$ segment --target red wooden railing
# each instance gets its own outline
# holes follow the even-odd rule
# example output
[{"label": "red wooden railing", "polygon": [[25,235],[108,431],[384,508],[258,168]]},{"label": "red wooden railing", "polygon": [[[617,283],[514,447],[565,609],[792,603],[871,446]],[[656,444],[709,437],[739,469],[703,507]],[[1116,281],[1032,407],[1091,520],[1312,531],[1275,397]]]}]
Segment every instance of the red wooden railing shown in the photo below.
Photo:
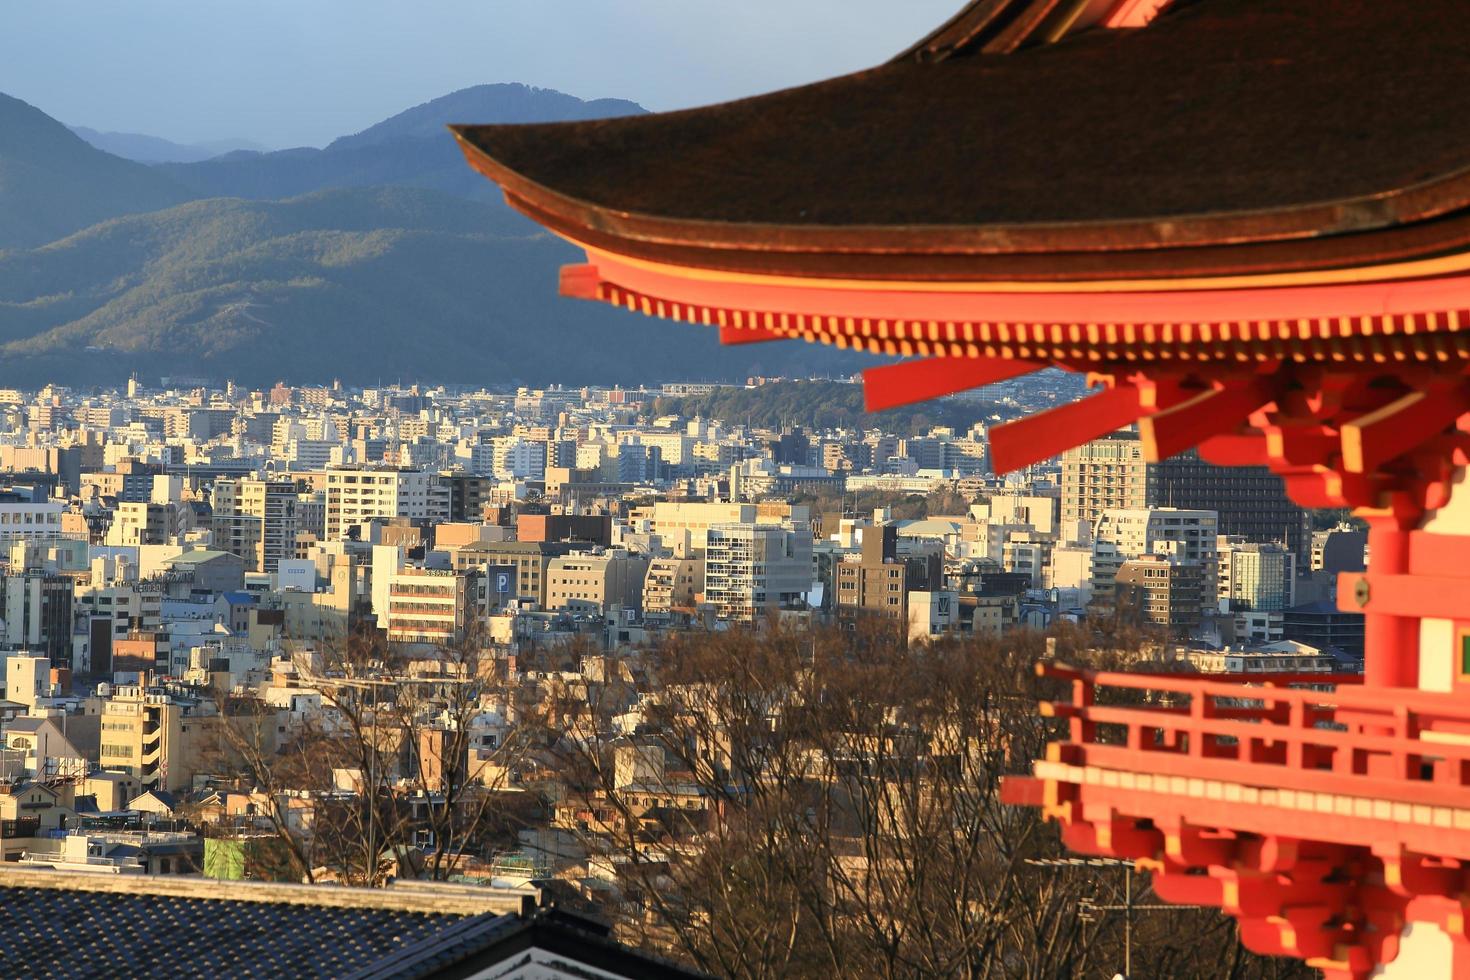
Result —
[{"label": "red wooden railing", "polygon": [[[1260,787],[1332,793],[1409,803],[1464,807],[1470,803],[1470,703],[1454,695],[1413,690],[1364,687],[1356,678],[1327,674],[1236,675],[1208,678],[1195,675],[1103,672],[1040,663],[1039,674],[1072,683],[1071,702],[1044,702],[1042,713],[1068,721],[1068,736],[1058,757],[1068,763],[1129,772],[1208,779]],[[1446,742],[1422,737],[1428,731],[1445,734]]]}]

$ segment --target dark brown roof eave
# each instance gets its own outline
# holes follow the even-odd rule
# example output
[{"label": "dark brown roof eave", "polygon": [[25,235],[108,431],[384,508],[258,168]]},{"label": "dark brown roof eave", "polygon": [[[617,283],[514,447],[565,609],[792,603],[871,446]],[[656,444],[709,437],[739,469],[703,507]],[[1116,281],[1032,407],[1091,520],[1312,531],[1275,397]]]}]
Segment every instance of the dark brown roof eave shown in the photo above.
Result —
[{"label": "dark brown roof eave", "polygon": [[1470,249],[1470,169],[1383,193],[1276,209],[1162,216],[1129,220],[980,225],[798,225],[671,218],[609,208],[548,188],[500,162],[483,142],[496,131],[515,127],[451,126],[469,165],[502,187],[511,206],[564,237],[598,249],[642,259],[719,270],[822,277],[853,277],[900,280],[998,278],[1044,281],[1226,275],[1352,267],[1443,255]]}]

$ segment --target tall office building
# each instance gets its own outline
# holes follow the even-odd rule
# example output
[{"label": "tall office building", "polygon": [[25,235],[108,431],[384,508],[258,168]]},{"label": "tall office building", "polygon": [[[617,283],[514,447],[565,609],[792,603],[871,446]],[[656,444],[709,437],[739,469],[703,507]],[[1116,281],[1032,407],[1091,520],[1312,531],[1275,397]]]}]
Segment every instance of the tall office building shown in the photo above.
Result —
[{"label": "tall office building", "polygon": [[364,524],[374,519],[399,517],[418,522],[441,522],[448,519],[450,510],[450,493],[436,472],[390,467],[343,467],[328,469],[326,481],[326,514],[325,531],[327,540],[338,540],[347,534],[349,528]]},{"label": "tall office building", "polygon": [[73,581],[70,577],[55,575],[33,570],[9,574],[0,579],[0,607],[3,611],[3,619],[0,623],[0,638],[8,649],[26,650],[38,656],[44,655],[56,666],[70,666],[73,625]]},{"label": "tall office building", "polygon": [[1152,554],[1129,559],[1122,563],[1116,574],[1115,601],[1118,609],[1126,616],[1163,629],[1172,637],[1186,638],[1201,622],[1206,592],[1203,586],[1204,570],[1199,564],[1178,560],[1174,557],[1161,554]]},{"label": "tall office building", "polygon": [[1217,593],[1221,612],[1247,611],[1279,612],[1294,605],[1296,556],[1279,545],[1249,542],[1240,537],[1221,535],[1217,542]]},{"label": "tall office building", "polygon": [[742,623],[754,623],[771,610],[788,607],[803,600],[812,587],[812,538],[809,529],[763,524],[718,524],[708,528],[705,534],[705,592],[707,601],[714,605],[720,618]]},{"label": "tall office building", "polygon": [[296,534],[301,528],[298,518],[299,491],[294,481],[271,481],[255,479],[222,479],[215,483],[212,498],[212,531],[215,546],[243,558],[248,571],[276,572],[280,561],[294,556]]},{"label": "tall office building", "polygon": [[1264,467],[1224,467],[1207,463],[1192,449],[1158,463],[1146,463],[1138,436],[1125,434],[1099,440],[1069,450],[1062,455],[1062,527],[1073,527],[1078,520],[1092,526],[1107,509],[1137,509],[1151,507],[1173,507],[1185,510],[1213,510],[1218,516],[1220,533],[1243,538],[1252,542],[1279,542],[1296,555],[1303,547],[1304,511],[1288,499],[1281,479]]},{"label": "tall office building", "polygon": [[900,554],[896,525],[884,524],[864,528],[861,555],[836,563],[836,604],[840,616],[853,617],[864,611],[906,621],[908,616],[908,595],[914,591],[932,592],[943,587],[943,555],[938,547]]},{"label": "tall office building", "polygon": [[1191,449],[1149,467],[1148,493],[1150,506],[1213,511],[1218,515],[1218,533],[1242,538],[1253,543],[1280,543],[1295,556],[1304,549],[1306,512],[1288,498],[1282,479],[1263,467],[1218,466],[1203,461],[1195,450]]},{"label": "tall office building", "polygon": [[1061,526],[1068,529],[1081,521],[1091,528],[1106,510],[1137,510],[1149,506],[1147,487],[1148,466],[1143,457],[1141,442],[1135,438],[1109,438],[1098,440],[1066,451],[1062,456]]}]

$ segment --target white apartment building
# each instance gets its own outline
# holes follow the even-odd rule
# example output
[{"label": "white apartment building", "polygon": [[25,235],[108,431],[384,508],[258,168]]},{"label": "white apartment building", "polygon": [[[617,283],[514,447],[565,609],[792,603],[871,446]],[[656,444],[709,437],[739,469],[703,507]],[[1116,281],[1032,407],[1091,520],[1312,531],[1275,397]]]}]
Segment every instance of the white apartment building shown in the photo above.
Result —
[{"label": "white apartment building", "polygon": [[65,508],[63,503],[42,503],[0,503],[0,548],[6,548],[17,539],[35,539],[61,536],[61,516]]},{"label": "white apartment building", "polygon": [[[659,450],[662,461],[667,465],[677,467],[692,462],[695,440],[684,433],[645,429],[641,429],[632,440],[646,446],[655,447]],[[630,441],[627,435],[621,441]]]},{"label": "white apartment building", "polygon": [[247,571],[276,572],[281,561],[294,557],[295,539],[299,526],[297,515],[299,492],[294,481],[239,480],[221,479],[215,483],[212,496],[212,534],[215,547],[240,556],[245,562]]},{"label": "white apartment building", "polygon": [[1092,575],[1093,597],[1101,601],[1112,601],[1117,571],[1125,561],[1150,555],[1164,555],[1174,562],[1201,565],[1203,576],[1203,600],[1208,599],[1211,606],[1216,595],[1218,516],[1214,511],[1167,508],[1108,509],[1097,519],[1092,547]]},{"label": "white apartment building", "polygon": [[726,524],[765,524],[804,527],[810,519],[809,508],[803,505],[718,502],[713,503],[697,502],[659,501],[654,504],[650,516],[649,531],[660,536],[665,545],[673,549],[676,555],[697,555],[704,552],[709,529]]},{"label": "white apartment building", "polygon": [[376,518],[402,517],[414,521],[444,522],[449,518],[449,489],[434,472],[386,467],[344,467],[328,469],[326,476],[326,510],[325,531],[327,540],[338,540],[345,536],[348,528],[366,523]]},{"label": "white apartment building", "polygon": [[544,479],[547,462],[547,446],[545,442],[528,440],[515,436],[497,437],[493,442],[493,475],[503,479]]},{"label": "white apartment building", "polygon": [[191,506],[171,502],[165,503],[129,501],[118,504],[105,539],[106,545],[118,547],[135,547],[145,545],[178,544],[195,526],[195,513]]},{"label": "white apartment building", "polygon": [[792,606],[803,601],[813,584],[812,539],[809,529],[767,524],[726,523],[712,526],[705,531],[705,591],[707,601],[716,606],[718,617],[735,622],[754,623],[771,610]]},{"label": "white apartment building", "polygon": [[495,477],[496,446],[490,442],[463,442],[456,447],[455,459],[459,466],[476,476],[487,477]]},{"label": "white apartment building", "polygon": [[1091,526],[1106,511],[1111,509],[1134,510],[1145,508],[1148,503],[1147,467],[1140,440],[1129,438],[1107,438],[1067,450],[1062,456],[1061,520],[1064,527],[1081,520]]}]

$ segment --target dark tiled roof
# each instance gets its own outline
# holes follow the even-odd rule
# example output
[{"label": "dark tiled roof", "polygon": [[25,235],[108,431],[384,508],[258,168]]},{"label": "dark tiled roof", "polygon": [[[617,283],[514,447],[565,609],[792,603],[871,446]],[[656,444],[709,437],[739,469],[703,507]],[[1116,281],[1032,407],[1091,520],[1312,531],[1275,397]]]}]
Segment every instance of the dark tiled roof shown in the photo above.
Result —
[{"label": "dark tiled roof", "polygon": [[[97,877],[6,868],[0,878],[0,940],[3,944],[5,978],[145,977],[149,976],[274,978],[341,977],[363,970],[408,947],[440,941],[466,925],[495,923],[494,900],[487,896],[482,903],[464,899],[473,889],[441,902],[430,892],[395,897],[390,892],[365,893],[333,887],[270,886],[137,876]],[[400,969],[378,974],[384,977],[424,974]]]},{"label": "dark tiled roof", "polygon": [[609,938],[608,928],[576,915],[565,914],[555,909],[543,909],[528,915],[508,915],[495,919],[468,920],[440,934],[407,947],[370,968],[352,975],[350,980],[419,980],[475,977],[492,965],[524,960],[532,947],[553,955],[563,970],[555,975],[636,977],[642,980],[695,980],[704,976],[672,962],[636,951]]},{"label": "dark tiled roof", "polygon": [[[1096,30],[1012,54],[955,57],[931,64],[907,59],[805,87],[689,111],[563,124],[457,127],[471,157],[537,219],[575,237],[580,228],[653,246],[717,244],[726,252],[778,247],[785,251],[870,249],[903,229],[945,229],[954,240],[924,231],[924,246],[973,253],[1024,251],[1006,230],[1043,228],[1053,250],[1168,246],[1194,235],[1197,244],[1282,241],[1410,224],[1466,205],[1470,143],[1470,5],[1461,0],[1198,0],[1140,30]],[[1227,227],[1155,225],[1199,215],[1229,215]],[[1382,195],[1437,180],[1436,188],[1385,200]],[[1417,240],[1391,243],[1405,253],[1431,246]]]},{"label": "dark tiled roof", "polygon": [[688,219],[791,224],[951,224],[1124,218],[1284,206],[1391,190],[1470,165],[1470,7],[1461,0],[1416,0],[1411,4],[1364,0],[1207,0],[1138,31],[1095,31],[1052,46],[1001,56],[972,56],[929,65],[903,62],[757,98],[681,112],[561,124],[467,127],[468,138],[525,176],[582,200],[628,210]]},{"label": "dark tiled roof", "polygon": [[0,867],[0,947],[5,978],[153,977],[350,978],[357,980],[421,980],[472,976],[535,948],[554,955],[563,976],[593,975],[584,966],[615,976],[678,980],[701,976],[672,963],[638,953],[611,940],[606,926],[552,909],[532,911],[522,900],[519,913],[497,914],[488,907],[518,904],[515,896],[494,898],[477,888],[411,883],[382,891],[222,882],[190,878],[81,875]]},{"label": "dark tiled roof", "polygon": [[415,942],[459,921],[462,917],[368,909],[306,907],[281,904],[18,888],[0,892],[0,932],[7,948],[5,975],[13,977],[191,976],[282,977],[338,977],[372,963],[403,944]]}]

